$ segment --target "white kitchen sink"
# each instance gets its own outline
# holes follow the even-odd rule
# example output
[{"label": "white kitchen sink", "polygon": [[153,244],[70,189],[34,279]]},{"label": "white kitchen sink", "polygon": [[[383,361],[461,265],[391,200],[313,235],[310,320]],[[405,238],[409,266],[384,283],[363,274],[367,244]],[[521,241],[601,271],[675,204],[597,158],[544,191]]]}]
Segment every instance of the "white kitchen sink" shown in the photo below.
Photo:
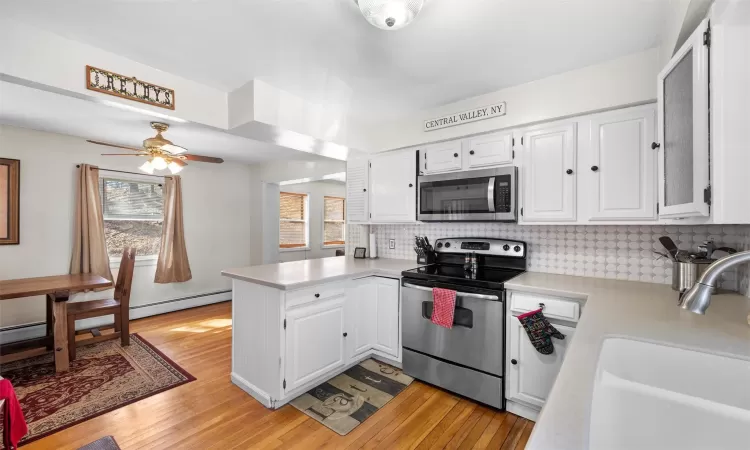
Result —
[{"label": "white kitchen sink", "polygon": [[609,338],[604,341],[599,360],[594,386],[590,423],[589,450],[704,449],[750,449],[750,361],[623,338]]}]

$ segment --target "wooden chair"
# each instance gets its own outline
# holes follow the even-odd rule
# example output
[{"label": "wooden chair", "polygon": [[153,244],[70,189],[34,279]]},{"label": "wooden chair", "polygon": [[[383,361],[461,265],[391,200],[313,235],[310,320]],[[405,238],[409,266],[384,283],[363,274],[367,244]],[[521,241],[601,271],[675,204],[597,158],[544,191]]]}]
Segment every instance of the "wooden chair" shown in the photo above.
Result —
[{"label": "wooden chair", "polygon": [[[72,362],[76,358],[76,346],[89,344],[119,337],[123,346],[129,345],[129,304],[136,252],[135,249],[125,248],[123,253],[115,287],[114,298],[108,299],[69,303],[67,310],[69,358]],[[75,321],[88,318],[105,316],[106,315],[114,315],[114,325],[93,328],[76,332],[75,327]],[[75,335],[85,333],[91,333],[93,337],[83,340],[76,341]],[[101,335],[100,328],[114,327],[114,333]]]}]

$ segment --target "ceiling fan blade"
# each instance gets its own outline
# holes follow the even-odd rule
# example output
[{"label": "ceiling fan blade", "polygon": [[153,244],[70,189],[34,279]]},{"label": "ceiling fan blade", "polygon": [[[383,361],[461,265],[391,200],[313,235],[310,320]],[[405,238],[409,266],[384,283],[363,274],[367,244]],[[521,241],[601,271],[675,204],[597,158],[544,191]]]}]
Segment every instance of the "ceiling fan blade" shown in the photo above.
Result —
[{"label": "ceiling fan blade", "polygon": [[128,154],[100,154],[103,156],[147,156],[150,154],[146,153],[140,153],[136,154],[130,153],[126,153]]},{"label": "ceiling fan blade", "polygon": [[221,158],[209,157],[205,156],[190,154],[182,154],[180,159],[184,159],[190,161],[204,162],[213,163],[222,163],[225,161]]},{"label": "ceiling fan blade", "polygon": [[161,150],[170,153],[174,155],[178,155],[186,153],[188,150],[183,147],[172,144],[166,144],[161,146]]},{"label": "ceiling fan blade", "polygon": [[176,158],[171,158],[170,160],[180,166],[183,167],[187,165],[187,163],[180,159]]},{"label": "ceiling fan blade", "polygon": [[87,140],[87,142],[95,144],[119,148],[131,150],[139,152],[143,152],[145,150],[142,148],[138,148],[120,145],[91,140]]}]

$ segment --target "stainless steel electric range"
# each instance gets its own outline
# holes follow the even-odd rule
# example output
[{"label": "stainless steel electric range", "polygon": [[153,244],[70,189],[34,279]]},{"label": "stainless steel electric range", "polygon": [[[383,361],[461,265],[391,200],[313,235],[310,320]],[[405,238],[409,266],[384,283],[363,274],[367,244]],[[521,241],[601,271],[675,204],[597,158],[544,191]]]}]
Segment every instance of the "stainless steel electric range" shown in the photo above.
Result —
[{"label": "stainless steel electric range", "polygon": [[[403,368],[405,374],[499,409],[504,409],[505,296],[504,283],[526,271],[527,246],[525,242],[499,239],[472,238],[439,239],[435,244],[436,263],[426,266],[402,272]],[[431,322],[433,303],[432,289],[436,287],[455,290],[457,294],[453,328],[443,328]],[[476,263],[472,268],[470,256],[475,255]]]}]

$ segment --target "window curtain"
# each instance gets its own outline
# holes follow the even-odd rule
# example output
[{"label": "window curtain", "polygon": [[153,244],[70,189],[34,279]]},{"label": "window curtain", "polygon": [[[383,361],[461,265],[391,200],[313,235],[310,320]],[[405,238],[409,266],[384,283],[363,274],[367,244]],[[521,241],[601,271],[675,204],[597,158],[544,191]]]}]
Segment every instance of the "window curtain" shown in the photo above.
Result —
[{"label": "window curtain", "polygon": [[76,197],[76,203],[74,233],[74,239],[70,269],[70,274],[90,273],[102,276],[112,282],[113,278],[110,268],[104,231],[102,204],[100,200],[98,167],[81,163],[79,170]]},{"label": "window curtain", "polygon": [[177,176],[165,177],[163,198],[164,202],[164,217],[162,230],[161,245],[156,268],[155,283],[166,283],[189,281],[192,277],[187,254],[184,236],[182,199],[181,188],[181,178]]}]

